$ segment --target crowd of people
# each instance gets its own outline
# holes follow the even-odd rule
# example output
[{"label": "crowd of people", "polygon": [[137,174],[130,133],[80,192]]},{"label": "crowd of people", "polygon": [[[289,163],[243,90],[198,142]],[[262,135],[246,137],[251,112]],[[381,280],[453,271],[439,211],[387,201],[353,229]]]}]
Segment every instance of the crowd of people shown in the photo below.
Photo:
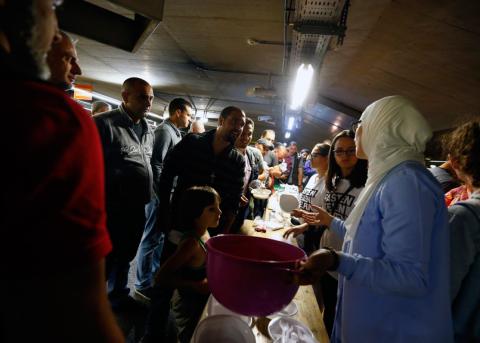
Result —
[{"label": "crowd of people", "polygon": [[[122,104],[113,109],[105,102],[94,102],[91,115],[67,94],[81,71],[73,39],[57,29],[54,0],[5,0],[0,2],[0,70],[4,110],[13,125],[2,137],[4,147],[13,146],[13,162],[3,178],[1,227],[4,235],[0,250],[3,270],[0,339],[6,342],[30,341],[69,342],[124,342],[124,338],[114,314],[148,303],[148,313],[142,342],[189,342],[209,296],[205,243],[213,234],[238,233],[245,219],[264,215],[265,201],[252,198],[251,187],[263,187],[278,190],[281,184],[295,185],[299,191],[299,208],[292,211],[292,227],[284,232],[286,237],[293,235],[310,257],[299,265],[293,282],[313,285],[332,342],[467,342],[480,341],[480,121],[472,120],[454,129],[445,144],[447,162],[429,171],[425,166],[424,151],[433,131],[412,102],[400,96],[385,97],[369,105],[350,130],[340,131],[331,142],[316,143],[312,149],[299,149],[297,142],[286,144],[275,141],[275,130],[264,130],[254,145],[255,124],[240,107],[228,106],[221,111],[216,128],[207,131],[193,118],[192,103],[182,98],[174,98],[168,105],[169,117],[154,129],[145,120],[154,100],[153,86],[137,76],[124,81],[121,91]],[[131,261],[137,260],[135,290],[127,288]]]}]

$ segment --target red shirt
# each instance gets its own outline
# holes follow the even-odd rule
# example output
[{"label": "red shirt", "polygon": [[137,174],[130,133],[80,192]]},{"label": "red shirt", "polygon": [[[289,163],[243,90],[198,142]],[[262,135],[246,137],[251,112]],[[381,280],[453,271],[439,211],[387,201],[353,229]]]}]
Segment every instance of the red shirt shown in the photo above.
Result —
[{"label": "red shirt", "polygon": [[0,250],[2,274],[14,278],[27,278],[38,273],[42,275],[55,274],[88,265],[101,259],[112,249],[106,226],[103,158],[98,134],[93,121],[83,108],[54,87],[40,82],[28,81],[1,81],[0,91],[2,122],[1,145],[3,149],[1,188],[2,195],[0,221]]},{"label": "red shirt", "polygon": [[470,198],[470,195],[465,184],[460,186],[452,189],[446,193],[445,194],[445,202],[447,207],[449,207],[460,201],[464,201]]}]

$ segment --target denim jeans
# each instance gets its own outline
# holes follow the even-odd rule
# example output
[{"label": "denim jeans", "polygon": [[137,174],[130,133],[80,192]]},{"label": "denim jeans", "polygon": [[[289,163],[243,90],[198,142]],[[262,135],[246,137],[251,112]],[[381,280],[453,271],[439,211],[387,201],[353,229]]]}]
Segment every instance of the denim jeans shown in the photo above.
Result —
[{"label": "denim jeans", "polygon": [[123,300],[128,296],[129,290],[127,285],[130,263],[134,258],[140,242],[142,231],[145,226],[145,215],[144,204],[137,206],[107,206],[107,226],[110,236],[112,244],[112,250],[106,258],[106,273],[109,298],[113,307],[117,301]]},{"label": "denim jeans", "polygon": [[157,197],[156,197],[145,206],[146,221],[142,239],[137,252],[137,266],[135,288],[140,290],[148,288],[152,286],[153,277],[160,266],[160,260],[164,243],[164,233],[159,231],[156,226],[157,218],[157,213],[159,202]]}]

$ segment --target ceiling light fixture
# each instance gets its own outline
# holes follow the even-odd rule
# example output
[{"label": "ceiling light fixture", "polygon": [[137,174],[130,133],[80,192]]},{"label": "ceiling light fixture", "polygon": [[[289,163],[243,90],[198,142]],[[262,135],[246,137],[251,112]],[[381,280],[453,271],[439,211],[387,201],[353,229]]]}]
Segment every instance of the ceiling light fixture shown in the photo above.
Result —
[{"label": "ceiling light fixture", "polygon": [[285,139],[289,139],[291,136],[291,134],[288,130],[285,134]]},{"label": "ceiling light fixture", "polygon": [[111,97],[95,92],[92,92],[92,94],[93,98],[94,98],[106,101],[116,105],[120,105],[121,103],[121,101]]},{"label": "ceiling light fixture", "polygon": [[90,92],[80,88],[76,87],[74,87],[74,89],[76,92],[83,93],[87,95],[91,95],[93,98],[105,101],[111,104],[118,105],[122,104],[121,103],[121,101],[111,97],[95,92]]},{"label": "ceiling light fixture", "polygon": [[292,99],[291,106],[292,111],[300,108],[305,100],[311,86],[314,72],[313,68],[311,64],[305,65],[306,64],[301,64],[297,71],[296,77],[293,89]]},{"label": "ceiling light fixture", "polygon": [[287,128],[288,130],[292,130],[294,125],[295,118],[293,117],[289,117],[288,122]]},{"label": "ceiling light fixture", "polygon": [[[90,92],[80,88],[74,87],[72,88],[79,93],[83,93],[87,95],[91,95],[94,99],[102,100],[108,103],[118,106],[122,103],[120,100],[111,97],[95,92]],[[147,112],[147,115],[156,119],[163,122],[164,118],[163,117],[155,113],[151,112]],[[87,110],[91,109],[86,107],[84,106],[86,105],[82,104]]]}]

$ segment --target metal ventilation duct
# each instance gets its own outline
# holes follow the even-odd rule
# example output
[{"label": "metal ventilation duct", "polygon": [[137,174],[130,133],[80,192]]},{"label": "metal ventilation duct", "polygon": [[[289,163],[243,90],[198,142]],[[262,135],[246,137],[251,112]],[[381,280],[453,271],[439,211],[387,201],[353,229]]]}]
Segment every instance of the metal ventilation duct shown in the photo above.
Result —
[{"label": "metal ventilation duct", "polygon": [[293,30],[290,68],[296,69],[302,63],[311,63],[314,68],[318,67],[322,62],[332,35],[336,35],[343,37],[345,30],[344,26],[338,25],[342,17],[342,10],[348,0],[331,0],[327,1],[309,0],[296,0],[295,5],[295,11],[293,17]]}]

